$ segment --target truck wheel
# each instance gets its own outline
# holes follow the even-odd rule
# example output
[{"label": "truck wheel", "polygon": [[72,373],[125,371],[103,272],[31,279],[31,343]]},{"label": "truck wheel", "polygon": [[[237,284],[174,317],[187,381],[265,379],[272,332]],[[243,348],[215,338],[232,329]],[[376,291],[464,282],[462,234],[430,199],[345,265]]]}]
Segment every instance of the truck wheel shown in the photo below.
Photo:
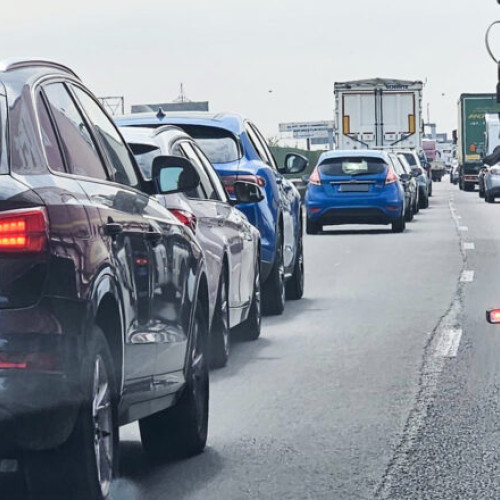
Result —
[{"label": "truck wheel", "polygon": [[319,224],[310,220],[308,217],[306,220],[306,233],[310,235],[315,235],[322,231],[322,226]]},{"label": "truck wheel", "polygon": [[302,234],[300,234],[299,239],[296,258],[292,277],[289,280],[286,284],[286,298],[292,300],[298,300],[302,298],[304,290],[304,264]]},{"label": "truck wheel", "polygon": [[227,274],[225,267],[222,270],[219,287],[219,290],[212,330],[210,337],[210,364],[212,368],[221,368],[226,365],[230,354],[230,335],[229,318]]},{"label": "truck wheel", "polygon": [[395,233],[400,233],[404,232],[406,226],[406,222],[404,213],[402,213],[401,217],[400,217],[392,223],[392,232]]},{"label": "truck wheel", "polygon": [[249,314],[247,320],[235,328],[235,333],[243,339],[251,341],[256,340],[259,338],[261,331],[261,297],[260,274],[260,256],[258,256],[255,266],[256,271],[255,276],[253,296]]},{"label": "truck wheel", "polygon": [[280,315],[283,313],[285,305],[285,288],[284,273],[283,250],[283,240],[279,226],[276,235],[276,250],[275,259],[272,267],[271,272],[263,286],[263,313],[270,315]]},{"label": "truck wheel", "polygon": [[208,429],[209,377],[206,342],[207,330],[207,323],[201,302],[197,301],[189,355],[189,365],[186,370],[186,384],[176,405],[145,418],[139,421],[141,440],[145,450],[151,458],[160,461],[173,458],[185,458],[199,454],[204,450],[206,444]]},{"label": "truck wheel", "polygon": [[117,391],[111,354],[104,335],[98,327],[94,326],[87,349],[88,353],[82,367],[82,390],[84,398],[74,430],[66,443],[54,450],[28,453],[25,458],[25,470],[28,489],[33,498],[67,498],[82,500],[103,500],[109,497],[112,482],[117,474],[118,458]]}]

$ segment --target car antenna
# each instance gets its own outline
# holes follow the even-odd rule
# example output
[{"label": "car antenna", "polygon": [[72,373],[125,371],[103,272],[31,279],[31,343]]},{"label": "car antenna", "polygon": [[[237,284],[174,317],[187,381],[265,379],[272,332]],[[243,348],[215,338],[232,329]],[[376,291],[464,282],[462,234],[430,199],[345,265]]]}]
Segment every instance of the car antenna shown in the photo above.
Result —
[{"label": "car antenna", "polygon": [[158,119],[159,118],[164,118],[166,115],[162,108],[163,107],[159,107],[159,108],[156,115]]}]

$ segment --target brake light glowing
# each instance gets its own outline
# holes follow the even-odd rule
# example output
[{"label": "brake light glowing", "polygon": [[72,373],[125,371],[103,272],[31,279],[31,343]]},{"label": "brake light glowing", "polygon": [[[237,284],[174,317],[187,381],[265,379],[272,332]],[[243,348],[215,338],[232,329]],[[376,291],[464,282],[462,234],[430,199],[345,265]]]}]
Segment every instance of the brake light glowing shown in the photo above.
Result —
[{"label": "brake light glowing", "polygon": [[62,371],[61,360],[57,354],[44,352],[23,353],[9,352],[0,352],[0,370],[29,370],[50,373],[58,373]]},{"label": "brake light glowing", "polygon": [[248,182],[256,184],[261,187],[266,187],[266,180],[264,177],[253,175],[241,174],[243,175],[233,175],[221,176],[221,179],[226,189],[227,194],[231,196],[234,195],[234,183],[238,181],[244,182]]},{"label": "brake light glowing", "polygon": [[320,186],[321,186],[321,180],[319,176],[319,174],[318,167],[315,167],[309,178],[309,183],[313,185]]},{"label": "brake light glowing", "polygon": [[196,230],[196,217],[192,213],[185,210],[177,209],[170,209],[171,213],[184,225],[190,228],[194,233]]},{"label": "brake light glowing", "polygon": [[495,309],[487,311],[487,321],[490,323],[495,324],[500,323],[500,309]]},{"label": "brake light glowing", "polygon": [[46,247],[48,236],[48,220],[46,212],[44,208],[35,208],[37,209],[14,210],[12,211],[0,212],[0,252],[7,252],[35,253],[43,251]]},{"label": "brake light glowing", "polygon": [[387,185],[395,183],[398,181],[398,178],[391,164],[388,167],[387,177],[386,175],[385,185]]}]

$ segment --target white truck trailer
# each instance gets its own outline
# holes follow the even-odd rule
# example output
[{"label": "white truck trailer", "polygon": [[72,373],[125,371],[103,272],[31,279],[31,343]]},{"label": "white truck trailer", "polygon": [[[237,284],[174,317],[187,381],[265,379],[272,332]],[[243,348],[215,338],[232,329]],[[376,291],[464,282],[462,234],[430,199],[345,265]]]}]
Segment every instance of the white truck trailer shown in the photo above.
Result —
[{"label": "white truck trailer", "polygon": [[419,81],[413,81],[375,78],[371,79],[335,83],[334,88],[336,109],[335,114],[335,136],[337,149],[420,149],[423,132],[422,103],[423,82]]}]

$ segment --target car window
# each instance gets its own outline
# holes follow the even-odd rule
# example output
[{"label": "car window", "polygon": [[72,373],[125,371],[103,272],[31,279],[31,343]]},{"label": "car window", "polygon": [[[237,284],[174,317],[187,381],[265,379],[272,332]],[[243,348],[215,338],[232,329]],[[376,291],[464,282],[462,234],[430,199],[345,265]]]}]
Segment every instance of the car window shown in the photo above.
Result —
[{"label": "car window", "polygon": [[137,163],[145,179],[151,180],[152,176],[152,164],[155,157],[161,154],[160,148],[156,146],[147,144],[135,143],[129,143],[129,147],[133,153]]},{"label": "car window", "polygon": [[406,173],[401,163],[396,155],[389,155],[396,173],[399,175]]},{"label": "car window", "polygon": [[409,174],[411,172],[411,168],[406,159],[404,155],[398,155],[397,158],[401,164],[404,171],[404,172]]},{"label": "car window", "polygon": [[320,163],[318,168],[323,175],[331,176],[374,175],[384,173],[387,166],[384,160],[380,158],[366,157],[339,157],[335,158],[327,158]]},{"label": "car window", "polygon": [[217,194],[207,174],[204,169],[200,159],[193,148],[191,144],[187,141],[183,141],[180,143],[180,147],[184,152],[186,157],[191,160],[197,171],[200,177],[201,185],[205,194],[205,199],[218,200]]},{"label": "car window", "polygon": [[115,126],[102,110],[95,100],[89,94],[78,87],[73,86],[74,91],[84,110],[95,129],[97,135],[105,151],[112,169],[112,174],[115,181],[130,186],[135,187],[139,187],[139,181],[128,149],[117,130]]},{"label": "car window", "polygon": [[412,153],[402,153],[402,154],[408,163],[411,168],[418,167],[416,159]]},{"label": "car window", "polygon": [[248,122],[245,127],[248,137],[254,148],[254,149],[261,160],[269,165],[269,160],[263,147],[257,135]]},{"label": "car window", "polygon": [[217,197],[213,199],[216,199],[226,202],[227,201],[227,197],[225,189],[215,169],[203,152],[200,147],[196,144],[190,144],[199,158],[202,164],[204,169],[208,176],[216,192]]},{"label": "car window", "polygon": [[46,155],[48,164],[51,169],[55,171],[62,172],[66,171],[62,155],[55,131],[51,120],[47,106],[41,93],[38,93],[36,101],[43,147]]},{"label": "car window", "polygon": [[272,153],[269,148],[265,139],[259,130],[255,125],[250,123],[250,126],[254,131],[257,137],[260,142],[262,149],[263,149],[268,160],[267,161],[268,164],[275,169],[277,169],[277,167],[276,162]]},{"label": "car window", "polygon": [[60,83],[54,83],[45,86],[44,91],[61,138],[63,149],[68,165],[69,172],[78,175],[86,176],[101,179],[108,179],[107,173],[101,159],[89,129],[64,84]]}]

